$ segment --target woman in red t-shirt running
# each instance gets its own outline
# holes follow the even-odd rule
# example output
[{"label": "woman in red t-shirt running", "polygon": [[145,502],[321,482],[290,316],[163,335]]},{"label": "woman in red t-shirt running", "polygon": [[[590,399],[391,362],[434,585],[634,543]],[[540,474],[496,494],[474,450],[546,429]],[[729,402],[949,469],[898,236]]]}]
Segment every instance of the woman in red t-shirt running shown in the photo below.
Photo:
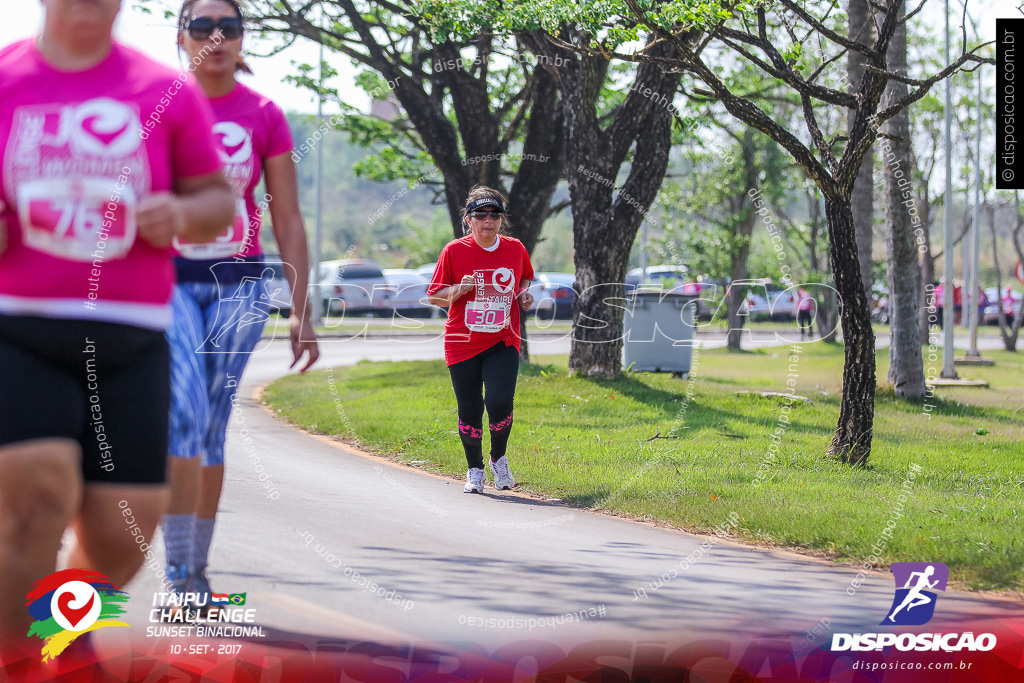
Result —
[{"label": "woman in red t-shirt running", "polygon": [[478,185],[470,191],[463,213],[463,226],[468,235],[447,243],[440,256],[428,292],[430,303],[449,309],[445,332],[445,355],[458,405],[459,431],[468,463],[465,493],[482,493],[486,477],[482,453],[482,416],[486,406],[491,437],[490,462],[495,488],[506,491],[516,485],[505,456],[513,419],[513,404],[521,344],[520,331],[520,309],[529,311],[534,299],[527,291],[534,274],[527,250],[520,241],[500,233],[509,226],[505,198],[498,190]]}]

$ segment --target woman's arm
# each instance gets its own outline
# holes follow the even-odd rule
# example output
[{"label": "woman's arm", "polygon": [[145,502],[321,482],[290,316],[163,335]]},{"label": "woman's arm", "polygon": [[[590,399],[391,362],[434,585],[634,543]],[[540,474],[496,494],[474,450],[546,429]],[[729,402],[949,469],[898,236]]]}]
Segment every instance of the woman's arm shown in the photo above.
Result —
[{"label": "woman's arm", "polygon": [[175,181],[175,192],[158,192],[142,198],[136,212],[136,223],[139,236],[157,248],[169,247],[174,237],[180,237],[183,241],[204,243],[214,240],[233,220],[235,202],[231,187],[220,171],[210,174],[186,178],[180,178]]},{"label": "woman's arm", "polygon": [[522,280],[519,286],[519,290],[516,296],[519,300],[522,310],[529,311],[534,302],[533,296],[527,292],[533,281],[529,280]]},{"label": "woman's arm", "polygon": [[308,293],[309,263],[307,242],[303,217],[299,207],[296,168],[289,152],[266,159],[264,165],[269,206],[275,239],[283,262],[289,266],[284,268],[291,290],[292,302],[292,315],[290,323],[290,335],[293,357],[292,368],[300,362],[304,354],[308,354],[305,364],[300,368],[300,372],[306,372],[319,358],[319,349],[313,325]]},{"label": "woman's arm", "polygon": [[475,286],[473,275],[464,275],[460,284],[447,287],[438,291],[432,295],[428,295],[428,301],[432,304],[444,308],[448,308],[464,295],[472,291]]}]

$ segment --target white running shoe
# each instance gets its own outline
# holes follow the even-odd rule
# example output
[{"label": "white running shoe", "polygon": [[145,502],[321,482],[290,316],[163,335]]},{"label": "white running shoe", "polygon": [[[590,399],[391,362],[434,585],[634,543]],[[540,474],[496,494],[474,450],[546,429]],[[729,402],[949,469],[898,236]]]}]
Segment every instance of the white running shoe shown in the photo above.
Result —
[{"label": "white running shoe", "polygon": [[511,490],[515,485],[515,481],[509,467],[507,456],[503,456],[496,461],[489,461],[494,480],[494,485],[496,489],[503,490]]},{"label": "white running shoe", "polygon": [[467,471],[466,482],[464,489],[464,493],[481,493],[483,492],[486,475],[484,469],[476,468],[472,468]]}]

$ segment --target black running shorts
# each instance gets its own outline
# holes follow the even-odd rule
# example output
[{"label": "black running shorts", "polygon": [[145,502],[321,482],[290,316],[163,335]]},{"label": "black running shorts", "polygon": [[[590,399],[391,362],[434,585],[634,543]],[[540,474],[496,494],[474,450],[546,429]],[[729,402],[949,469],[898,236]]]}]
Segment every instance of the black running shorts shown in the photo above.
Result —
[{"label": "black running shorts", "polygon": [[81,445],[83,478],[88,483],[157,484],[165,482],[170,394],[169,350],[163,332],[127,325],[95,321],[0,315],[0,447],[31,440],[60,437],[74,440]]}]

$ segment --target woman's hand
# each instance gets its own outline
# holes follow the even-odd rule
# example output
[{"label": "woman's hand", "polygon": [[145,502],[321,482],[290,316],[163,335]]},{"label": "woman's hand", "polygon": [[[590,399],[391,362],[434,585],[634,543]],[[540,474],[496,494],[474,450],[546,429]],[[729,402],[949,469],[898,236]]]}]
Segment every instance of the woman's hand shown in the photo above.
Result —
[{"label": "woman's hand", "polygon": [[457,290],[453,292],[452,303],[473,290],[475,286],[475,279],[473,275],[464,275],[459,285],[457,285]]},{"label": "woman's hand", "polygon": [[136,222],[139,236],[154,247],[165,248],[170,246],[174,237],[182,235],[187,227],[187,218],[182,202],[175,194],[168,192],[158,192],[141,199],[136,214]]},{"label": "woman's hand", "polygon": [[519,300],[522,311],[528,311],[531,309],[534,302],[534,297],[529,293],[527,289],[523,289],[518,293],[517,297]]},{"label": "woman's hand", "polygon": [[293,368],[301,362],[304,355],[306,356],[306,363],[300,367],[299,372],[304,373],[318,360],[320,353],[317,338],[307,309],[306,315],[300,315],[293,311],[290,322],[290,343],[294,361],[289,367]]}]

